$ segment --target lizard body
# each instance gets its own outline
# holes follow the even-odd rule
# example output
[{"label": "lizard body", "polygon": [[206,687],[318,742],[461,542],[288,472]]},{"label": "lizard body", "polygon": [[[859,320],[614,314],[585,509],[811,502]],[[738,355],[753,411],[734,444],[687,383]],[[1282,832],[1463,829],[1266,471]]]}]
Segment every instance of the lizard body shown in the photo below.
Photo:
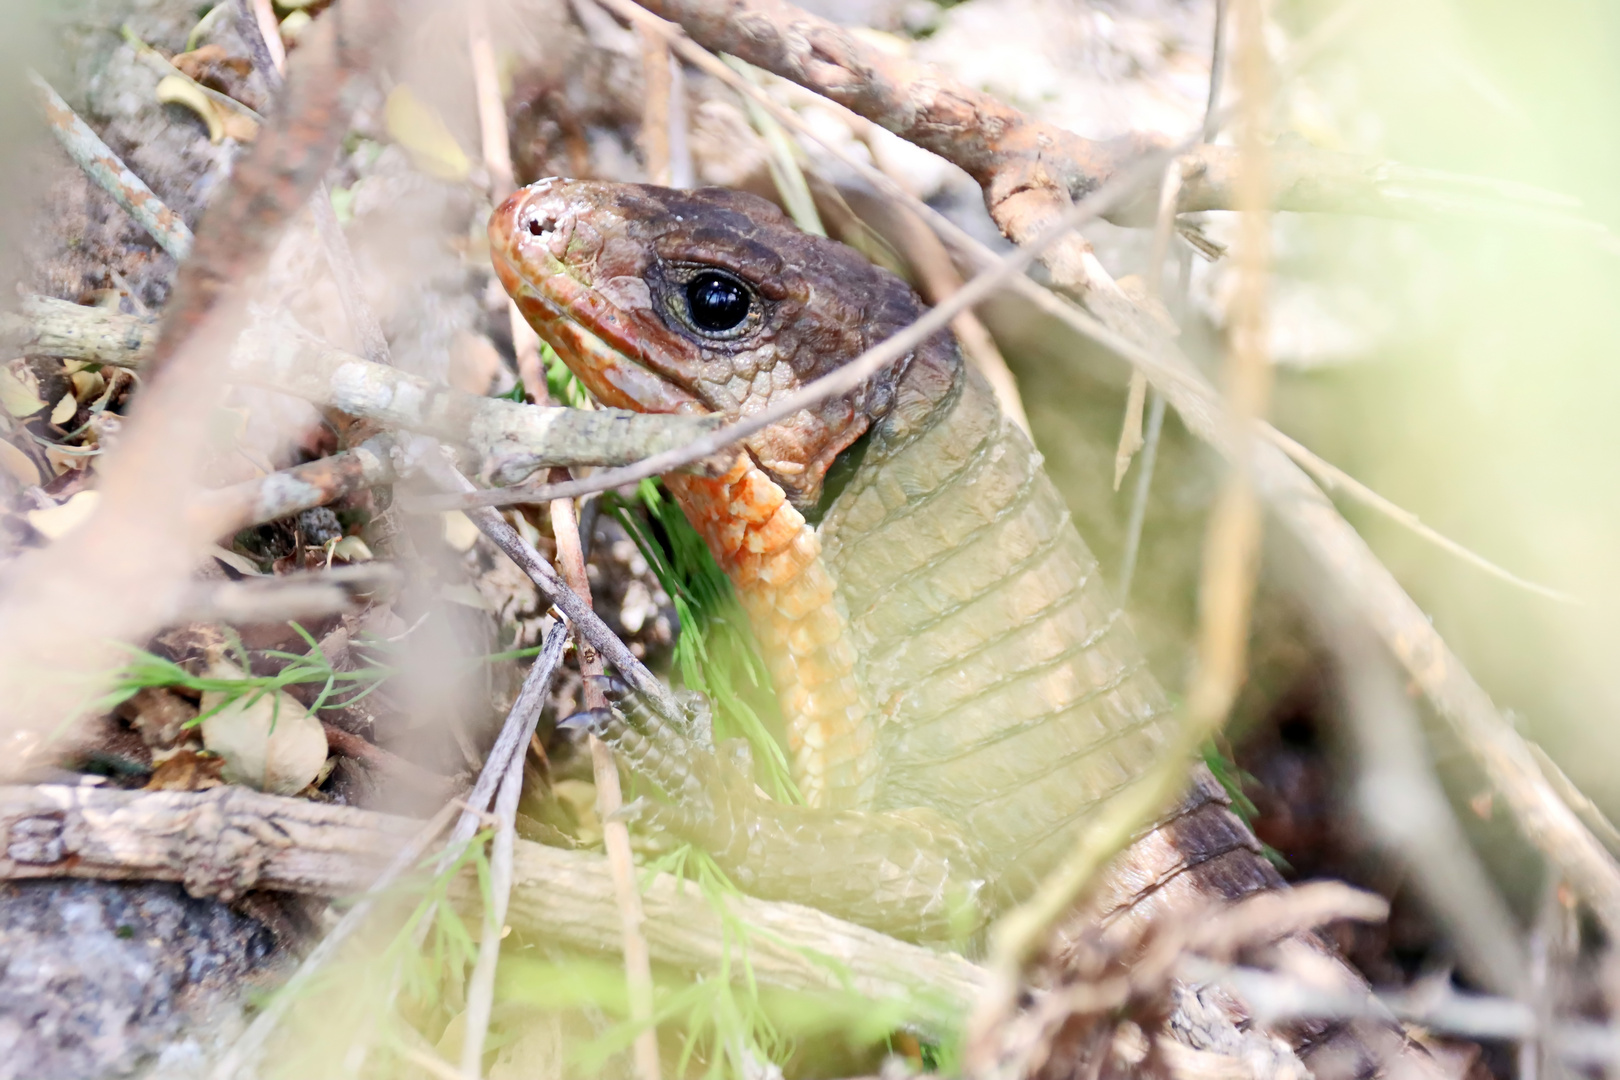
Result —
[{"label": "lizard body", "polygon": [[[760,843],[733,860],[744,881],[914,937],[961,925],[948,906],[972,899],[975,922],[1025,894],[1072,840],[1074,829],[1155,759],[1168,738],[1170,708],[1027,436],[1001,416],[988,385],[965,365],[952,337],[940,334],[864,385],[747,439],[731,471],[717,478],[672,473],[665,481],[732,581],[756,631],[781,699],[796,778],[813,813],[785,825],[826,892],[833,867],[884,830],[907,840],[870,863],[879,883],[927,862],[924,911],[913,910],[861,882],[875,899],[852,907],[784,882]],[[922,308],[907,286],[842,245],[801,234],[770,203],[742,193],[553,180],[524,189],[491,217],[491,241],[498,273],[530,322],[604,404],[648,412],[718,412],[734,419],[812,380],[914,320]],[[1240,825],[1223,819],[1208,859],[1257,846]],[[1276,882],[1252,857],[1228,887],[1242,892]],[[861,457],[840,491],[824,490],[828,469],[846,451]],[[1195,783],[1192,811],[1221,799],[1218,787]],[[865,815],[840,834],[830,826],[838,814]],[[708,327],[693,303],[710,302]]]},{"label": "lizard body", "polygon": [[[652,812],[656,823],[707,848],[747,891],[809,904],[896,935],[930,940],[958,935],[1025,896],[1072,843],[1078,829],[1165,751],[1173,713],[1028,437],[1001,415],[988,385],[965,365],[952,337],[942,333],[854,390],[796,414],[746,439],[732,469],[720,478],[673,473],[664,479],[734,585],[759,639],[782,703],[795,775],[809,806],[782,806],[756,794],[750,775],[646,711],[616,733],[625,758],[673,797]],[[922,304],[903,283],[839,243],[802,234],[769,202],[742,193],[547,179],[517,193],[491,216],[490,237],[497,274],[528,320],[603,404],[647,412],[718,413],[733,421],[806,384],[916,320]],[[1283,884],[1208,772],[1198,765],[1182,803],[1117,858],[1082,914],[1088,926],[1118,928]],[[1400,1038],[1381,1030],[1382,1051],[1333,1038],[1336,1075],[1366,1075]]]}]

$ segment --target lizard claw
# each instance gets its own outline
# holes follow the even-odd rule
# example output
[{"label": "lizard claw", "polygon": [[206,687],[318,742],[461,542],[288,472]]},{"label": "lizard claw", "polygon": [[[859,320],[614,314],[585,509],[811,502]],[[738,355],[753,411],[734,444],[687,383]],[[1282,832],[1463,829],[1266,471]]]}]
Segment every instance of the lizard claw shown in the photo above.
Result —
[{"label": "lizard claw", "polygon": [[557,729],[563,731],[585,731],[600,737],[604,736],[612,726],[614,719],[612,710],[608,708],[582,710],[556,723]]},{"label": "lizard claw", "polygon": [[648,796],[642,795],[624,804],[619,808],[608,815],[608,820],[614,822],[621,822],[627,825],[636,825],[651,817],[656,808],[655,804]]}]

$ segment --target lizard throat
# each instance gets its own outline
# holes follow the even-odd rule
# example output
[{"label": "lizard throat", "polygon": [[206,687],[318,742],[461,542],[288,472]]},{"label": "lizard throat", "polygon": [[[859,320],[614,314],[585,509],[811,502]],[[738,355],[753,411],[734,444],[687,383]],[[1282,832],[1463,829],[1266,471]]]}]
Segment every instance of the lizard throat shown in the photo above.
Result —
[{"label": "lizard throat", "polygon": [[876,772],[875,714],[860,689],[848,619],[816,530],[788,501],[783,490],[744,452],[726,475],[715,478],[669,473],[663,479],[733,585],[762,648],[782,709],[795,780],[808,805],[850,809],[870,801]]}]

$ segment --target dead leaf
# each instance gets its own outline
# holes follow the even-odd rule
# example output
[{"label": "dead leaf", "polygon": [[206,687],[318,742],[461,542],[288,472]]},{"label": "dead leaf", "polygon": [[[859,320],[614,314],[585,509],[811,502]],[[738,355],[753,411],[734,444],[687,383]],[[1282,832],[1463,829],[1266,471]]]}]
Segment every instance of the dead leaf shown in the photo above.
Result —
[{"label": "dead leaf", "polygon": [[478,527],[462,511],[444,511],[443,516],[443,535],[446,542],[455,551],[464,553],[472,548],[480,534]]},{"label": "dead leaf", "polygon": [[169,757],[157,763],[151,776],[143,790],[152,791],[202,791],[223,786],[222,774],[226,763],[223,757],[208,751],[199,752],[183,747]]},{"label": "dead leaf", "polygon": [[52,410],[49,418],[51,423],[59,427],[65,426],[73,417],[77,413],[78,403],[73,393],[66,393]]},{"label": "dead leaf", "polygon": [[419,99],[403,82],[389,93],[385,106],[385,125],[390,136],[409,151],[415,165],[425,173],[447,181],[463,181],[470,173],[470,161],[436,110]]},{"label": "dead leaf", "polygon": [[172,751],[176,746],[192,737],[187,728],[198,716],[198,707],[169,688],[143,687],[135,695],[119,705],[115,712],[116,716],[130,725],[148,747],[160,752]]},{"label": "dead leaf", "polygon": [[333,542],[327,550],[330,559],[338,559],[351,563],[367,562],[374,560],[374,554],[359,536],[345,536]]},{"label": "dead leaf", "polygon": [[180,105],[190,109],[205,121],[211,144],[220,144],[226,133],[221,110],[202,90],[195,82],[177,75],[168,75],[161,79],[157,85],[155,95],[159,103]]},{"label": "dead leaf", "polygon": [[[285,692],[244,695],[226,703],[226,695],[216,690],[202,693],[201,710],[207,717],[201,724],[204,746],[224,758],[223,778],[229,782],[240,783],[271,794],[293,795],[307,787],[320,773],[329,752],[323,726],[298,701]],[[204,673],[206,678],[239,679],[245,676],[237,666],[217,656]]]},{"label": "dead leaf", "polygon": [[211,43],[174,56],[172,62],[176,69],[201,84],[216,76],[219,68],[241,78],[245,78],[252,70],[251,61],[245,57],[231,56],[224,47],[216,43]]},{"label": "dead leaf", "polygon": [[92,401],[103,393],[107,385],[106,377],[100,371],[74,370],[69,374],[75,397],[82,401]]},{"label": "dead leaf", "polygon": [[208,550],[209,555],[242,574],[252,576],[264,576],[258,564],[244,555],[217,545],[212,545]]},{"label": "dead leaf", "polygon": [[16,361],[0,370],[0,402],[11,415],[19,418],[33,415],[46,407],[47,403],[40,397],[37,379],[24,361]]},{"label": "dead leaf", "polygon": [[0,465],[24,485],[38,485],[43,479],[35,462],[13,444],[8,441],[0,440]]},{"label": "dead leaf", "polygon": [[30,511],[24,515],[29,524],[48,539],[56,540],[80,525],[91,516],[99,501],[100,494],[92,489],[75,494],[65,502],[52,507]]}]

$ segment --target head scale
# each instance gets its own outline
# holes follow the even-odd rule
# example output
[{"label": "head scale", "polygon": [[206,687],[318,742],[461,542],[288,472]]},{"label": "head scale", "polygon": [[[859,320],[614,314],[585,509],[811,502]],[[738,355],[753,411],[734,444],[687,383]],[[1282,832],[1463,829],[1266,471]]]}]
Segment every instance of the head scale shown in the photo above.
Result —
[{"label": "head scale", "polygon": [[[921,304],[906,285],[840,243],[801,233],[775,206],[757,197],[724,189],[675,190],[656,187],[553,179],[522,189],[494,212],[489,229],[496,270],[529,321],[603,404],[651,412],[713,412],[736,420],[839,366],[918,318]],[[892,408],[909,359],[890,367],[852,392],[790,417],[747,440],[746,447],[797,505],[814,505],[831,461]]]}]

